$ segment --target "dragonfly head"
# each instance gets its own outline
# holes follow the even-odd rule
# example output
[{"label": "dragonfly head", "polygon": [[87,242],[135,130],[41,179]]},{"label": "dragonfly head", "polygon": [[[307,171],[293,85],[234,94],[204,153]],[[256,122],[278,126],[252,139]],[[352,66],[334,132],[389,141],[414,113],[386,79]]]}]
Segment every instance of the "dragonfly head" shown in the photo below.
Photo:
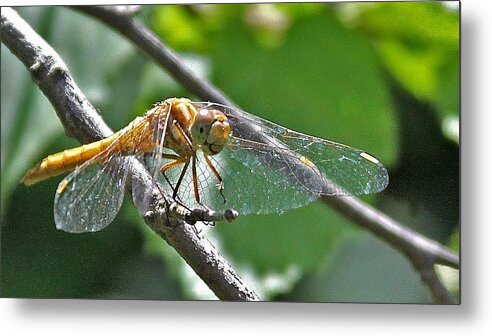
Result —
[{"label": "dragonfly head", "polygon": [[193,142],[196,146],[201,148],[207,155],[214,155],[221,152],[231,132],[231,127],[224,113],[218,110],[207,109],[203,108],[197,113],[191,131]]}]

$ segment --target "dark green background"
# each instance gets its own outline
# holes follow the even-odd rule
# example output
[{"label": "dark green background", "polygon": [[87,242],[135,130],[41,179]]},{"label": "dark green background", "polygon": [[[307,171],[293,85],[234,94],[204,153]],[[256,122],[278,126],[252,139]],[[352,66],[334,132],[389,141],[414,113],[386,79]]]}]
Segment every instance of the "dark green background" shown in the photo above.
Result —
[{"label": "dark green background", "polygon": [[[456,7],[435,3],[342,3],[336,4],[144,6],[136,17],[145,22],[179,53],[196,73],[208,79],[245,110],[296,130],[364,149],[378,157],[390,171],[390,185],[385,192],[363,198],[406,225],[457,250],[459,246],[459,14]],[[1,295],[9,297],[189,299],[206,299],[215,297],[170,247],[146,227],[131,203],[126,201],[116,220],[102,232],[77,235],[56,231],[53,221],[53,196],[61,176],[28,188],[18,183],[27,169],[46,155],[77,145],[76,141],[66,137],[53,109],[31,80],[24,66],[2,44],[1,55],[1,176],[2,180],[1,273]],[[327,207],[316,202],[308,206],[279,215],[243,216],[236,222],[202,230],[264,300],[375,302],[432,302],[428,290],[420,283],[419,276],[403,256]],[[19,13],[63,58],[79,86],[114,130],[122,127],[157,101],[174,96],[184,96],[196,99],[118,34],[90,18],[68,8],[44,7],[40,8],[17,8]],[[456,271],[446,273],[443,279],[456,296],[458,277]]]}]

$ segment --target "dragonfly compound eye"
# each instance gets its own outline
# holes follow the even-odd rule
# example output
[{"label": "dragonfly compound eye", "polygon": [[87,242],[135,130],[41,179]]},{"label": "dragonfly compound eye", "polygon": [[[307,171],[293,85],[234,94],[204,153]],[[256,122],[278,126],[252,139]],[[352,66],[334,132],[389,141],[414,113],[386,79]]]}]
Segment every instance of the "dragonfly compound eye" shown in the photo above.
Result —
[{"label": "dragonfly compound eye", "polygon": [[206,142],[209,132],[214,121],[214,116],[213,112],[207,109],[201,109],[196,115],[192,128],[191,132],[194,144],[199,146],[204,144]]}]

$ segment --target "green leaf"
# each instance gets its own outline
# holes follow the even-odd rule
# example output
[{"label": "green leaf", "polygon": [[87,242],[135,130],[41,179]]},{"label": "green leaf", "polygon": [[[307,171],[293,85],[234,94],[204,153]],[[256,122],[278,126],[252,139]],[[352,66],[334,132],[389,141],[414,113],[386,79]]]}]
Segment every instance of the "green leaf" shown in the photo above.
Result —
[{"label": "green leaf", "polygon": [[356,232],[349,222],[336,213],[320,203],[314,203],[307,206],[287,212],[281,215],[240,216],[234,223],[217,225],[215,229],[220,235],[220,243],[238,265],[254,264],[256,272],[261,276],[270,272],[283,272],[291,265],[298,266],[302,272],[316,270],[320,263],[326,259],[338,242],[348,235],[352,235]]},{"label": "green leaf", "polygon": [[175,5],[163,5],[156,7],[152,14],[151,24],[156,33],[164,39],[169,45],[175,49],[188,51],[193,50],[201,50],[205,49],[207,44],[203,29],[201,20],[191,11],[189,6]]},{"label": "green leaf", "polygon": [[[300,20],[291,28],[283,45],[273,50],[262,48],[255,40],[252,33],[238,20],[231,21],[227,30],[217,37],[216,48],[212,54],[213,77],[215,84],[221,88],[243,108],[250,112],[295,130],[336,141],[367,150],[389,166],[394,161],[398,144],[394,119],[391,113],[390,98],[378,66],[376,55],[370,45],[363,41],[361,37],[343,28],[330,11],[326,10],[318,15],[308,19]],[[316,33],[316,38],[305,38]]]},{"label": "green leaf", "polygon": [[389,2],[383,3],[358,4],[352,8],[352,15],[348,16],[348,21],[373,38],[387,68],[401,83],[404,87],[420,99],[434,102],[442,119],[451,115],[457,117],[459,110],[459,12],[455,9],[438,2]]},{"label": "green leaf", "polygon": [[302,280],[292,294],[282,298],[282,300],[296,301],[349,302],[376,303],[431,303],[432,299],[426,287],[421,283],[419,275],[401,254],[368,233],[344,243],[320,271]]}]

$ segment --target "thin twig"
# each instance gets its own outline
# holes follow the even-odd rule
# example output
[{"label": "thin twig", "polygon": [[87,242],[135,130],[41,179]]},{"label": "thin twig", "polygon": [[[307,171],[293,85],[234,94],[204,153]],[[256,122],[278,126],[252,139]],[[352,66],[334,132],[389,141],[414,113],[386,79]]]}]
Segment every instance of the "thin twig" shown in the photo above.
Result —
[{"label": "thin twig", "polygon": [[[109,136],[112,132],[83,94],[74,81],[63,61],[55,51],[11,8],[2,8],[1,19],[1,40],[10,50],[26,67],[31,74],[34,81],[50,101],[53,106],[65,129],[66,133],[82,142],[88,142]],[[255,292],[245,284],[238,274],[207,239],[198,235],[190,225],[186,225],[182,222],[175,223],[171,226],[163,225],[160,218],[145,217],[146,223],[176,250],[220,299],[233,301],[240,300],[260,300]],[[133,172],[132,178],[146,184],[150,176],[144,169]]]},{"label": "thin twig", "polygon": [[[428,286],[437,302],[452,302],[452,295],[442,286],[437,277],[426,276],[435,272],[433,268],[436,263],[456,268],[460,267],[459,257],[450,250],[437,242],[425,237],[393,220],[383,213],[353,197],[321,197],[324,203],[331,206],[354,221],[358,225],[368,230],[405,255],[421,275],[424,283]],[[125,37],[131,41],[145,52],[172,75],[185,89],[203,99],[238,108],[235,104],[226,97],[222,92],[206,81],[193,74],[175,52],[168,47],[150,30],[130,16],[121,14],[110,7],[77,6],[75,8],[96,18],[118,31]],[[451,298],[450,300],[436,300],[444,297]],[[428,262],[422,263],[422,259]],[[445,291],[445,295],[441,294]]]},{"label": "thin twig", "polygon": [[433,260],[425,255],[421,255],[419,259],[419,257],[412,259],[415,269],[420,273],[421,281],[426,284],[430,291],[435,302],[439,304],[456,304],[455,300],[453,296],[445,287],[441,282],[434,267],[434,260]]}]

